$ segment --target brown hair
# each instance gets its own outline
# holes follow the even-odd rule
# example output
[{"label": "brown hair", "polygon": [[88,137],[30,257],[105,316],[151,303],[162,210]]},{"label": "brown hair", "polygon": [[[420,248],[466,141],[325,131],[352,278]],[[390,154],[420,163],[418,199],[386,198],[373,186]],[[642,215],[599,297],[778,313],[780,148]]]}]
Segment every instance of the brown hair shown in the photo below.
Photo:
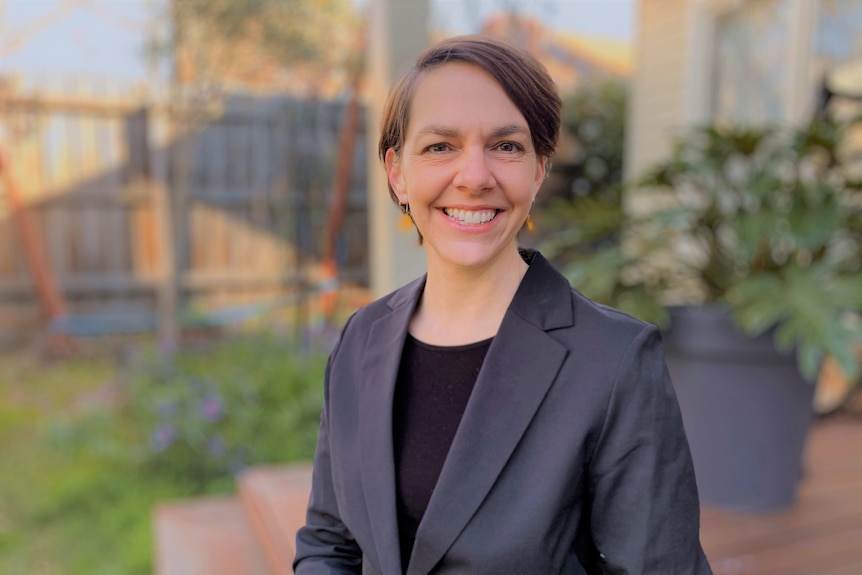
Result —
[{"label": "brown hair", "polygon": [[[496,80],[524,117],[529,127],[534,148],[539,157],[550,158],[556,150],[560,128],[561,102],[554,83],[544,66],[532,55],[506,42],[485,36],[471,35],[448,38],[434,45],[421,54],[416,63],[390,91],[384,110],[378,152],[380,159],[384,161],[387,150],[391,149],[400,154],[408,124],[411,100],[418,80],[424,71],[446,63],[461,62],[476,65],[488,73]],[[388,192],[397,205],[398,199],[390,184]]]}]

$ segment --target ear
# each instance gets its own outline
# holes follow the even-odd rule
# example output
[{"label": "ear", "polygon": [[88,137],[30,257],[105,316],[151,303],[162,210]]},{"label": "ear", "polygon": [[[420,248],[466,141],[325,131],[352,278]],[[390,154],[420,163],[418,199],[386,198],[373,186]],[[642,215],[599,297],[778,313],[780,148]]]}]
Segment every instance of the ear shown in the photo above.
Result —
[{"label": "ear", "polygon": [[547,176],[550,165],[550,162],[547,157],[538,157],[534,183],[535,184],[532,197],[532,201],[535,202],[536,196],[538,195],[541,185]]},{"label": "ear", "polygon": [[535,177],[535,181],[537,192],[539,187],[547,176],[548,170],[550,163],[547,157],[539,157],[538,159]]},{"label": "ear", "polygon": [[384,161],[389,183],[398,198],[400,204],[404,204],[408,203],[407,195],[404,190],[400,159],[393,148],[389,148],[385,154]]}]

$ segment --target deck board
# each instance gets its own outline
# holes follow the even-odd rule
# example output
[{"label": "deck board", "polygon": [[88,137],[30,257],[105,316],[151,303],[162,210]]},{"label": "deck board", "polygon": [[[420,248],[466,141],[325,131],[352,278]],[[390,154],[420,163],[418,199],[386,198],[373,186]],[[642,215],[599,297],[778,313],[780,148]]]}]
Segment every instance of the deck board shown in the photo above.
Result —
[{"label": "deck board", "polygon": [[808,441],[805,460],[805,475],[801,484],[797,503],[789,510],[767,514],[751,514],[733,513],[710,507],[702,508],[701,533],[702,544],[716,575],[862,575],[862,417],[827,419],[816,423]]}]

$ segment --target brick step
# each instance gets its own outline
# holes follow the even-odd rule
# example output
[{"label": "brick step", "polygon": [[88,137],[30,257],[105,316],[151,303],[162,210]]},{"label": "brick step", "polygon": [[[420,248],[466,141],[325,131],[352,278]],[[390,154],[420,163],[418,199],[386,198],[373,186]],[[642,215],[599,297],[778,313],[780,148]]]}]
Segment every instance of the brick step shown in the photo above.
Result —
[{"label": "brick step", "polygon": [[311,465],[261,466],[247,469],[237,479],[238,497],[201,498],[160,504],[154,511],[156,560],[155,575],[292,575],[296,531],[304,522],[311,482]]},{"label": "brick step", "polygon": [[263,553],[253,536],[251,527],[240,502],[235,498],[201,498],[163,504],[157,507],[154,512],[156,557],[155,562],[155,575],[272,575],[267,568]]},{"label": "brick step", "polygon": [[253,467],[243,472],[238,480],[239,496],[247,518],[253,529],[257,542],[262,549],[272,575],[289,575],[293,573],[292,564],[295,552],[295,533],[304,523],[311,483],[311,465],[295,465],[293,466]]}]

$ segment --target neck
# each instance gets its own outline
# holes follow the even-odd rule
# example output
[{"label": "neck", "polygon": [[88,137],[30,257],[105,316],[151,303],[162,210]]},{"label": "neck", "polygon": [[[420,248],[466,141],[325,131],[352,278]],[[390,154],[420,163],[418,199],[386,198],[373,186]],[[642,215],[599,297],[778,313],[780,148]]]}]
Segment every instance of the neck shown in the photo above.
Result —
[{"label": "neck", "polygon": [[479,270],[453,267],[446,265],[433,265],[430,261],[425,288],[418,308],[410,326],[411,335],[427,343],[439,345],[459,345],[487,339],[495,335],[528,267],[517,252],[513,249],[512,256],[486,269]]}]

